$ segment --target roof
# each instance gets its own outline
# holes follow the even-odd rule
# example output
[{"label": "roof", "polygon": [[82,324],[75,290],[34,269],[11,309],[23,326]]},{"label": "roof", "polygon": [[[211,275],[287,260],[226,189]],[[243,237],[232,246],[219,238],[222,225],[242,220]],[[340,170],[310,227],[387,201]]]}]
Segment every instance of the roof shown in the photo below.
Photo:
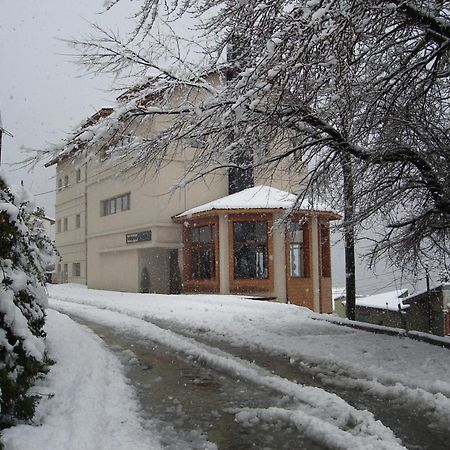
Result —
[{"label": "roof", "polygon": [[[417,292],[406,297],[402,299],[404,304],[409,304],[422,301],[427,298],[428,291],[425,288],[424,290]],[[450,290],[450,283],[443,283],[439,285],[434,287],[429,290],[430,294],[437,294],[441,292]]]},{"label": "roof", "polygon": [[399,304],[403,310],[408,307],[404,305],[403,306],[402,301],[405,296],[408,295],[408,291],[406,289],[391,291],[369,296],[356,299],[356,305],[358,306],[375,308],[380,309],[387,309],[393,311],[398,311]]},{"label": "roof", "polygon": [[188,210],[175,216],[175,219],[189,217],[195,215],[214,211],[218,212],[220,211],[257,209],[266,210],[287,210],[294,207],[300,210],[313,212],[324,212],[332,215],[336,219],[341,217],[329,209],[318,205],[313,206],[305,200],[298,204],[298,196],[294,194],[271,187],[260,185],[218,199],[204,204]]},{"label": "roof", "polygon": [[[45,164],[45,167],[49,167],[73,155],[84,146],[82,144],[82,139],[86,129],[88,129],[113,113],[114,109],[110,107],[104,108],[102,108],[83,122],[79,129],[73,133],[74,135],[72,139],[73,144],[66,149],[62,151],[57,155]],[[79,141],[79,145],[76,145],[77,141]]]}]

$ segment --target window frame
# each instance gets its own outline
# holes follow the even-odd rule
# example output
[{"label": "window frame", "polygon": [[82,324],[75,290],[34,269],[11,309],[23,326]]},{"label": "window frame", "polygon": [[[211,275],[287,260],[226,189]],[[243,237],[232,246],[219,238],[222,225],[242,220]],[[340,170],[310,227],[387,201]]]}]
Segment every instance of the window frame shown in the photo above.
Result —
[{"label": "window frame", "polygon": [[[230,211],[228,215],[228,225],[229,281],[230,293],[244,293],[273,292],[274,288],[273,243],[273,235],[272,231],[273,215],[271,212],[247,212],[243,213],[238,211]],[[234,278],[234,242],[233,223],[237,221],[267,221],[267,240],[268,278]]]},{"label": "window frame", "polygon": [[68,217],[65,217],[63,220],[63,230],[64,232],[68,231]]},{"label": "window frame", "polygon": [[101,200],[100,207],[101,216],[107,216],[111,215],[130,210],[131,208],[131,192],[126,192],[128,193],[123,194],[103,200]]},{"label": "window frame", "polygon": [[[288,254],[289,268],[288,274],[289,278],[297,279],[310,278],[310,251],[309,247],[310,243],[309,236],[309,222],[305,219],[297,221],[291,222],[287,231],[288,235]],[[299,266],[301,269],[299,274],[297,275],[293,273],[292,254],[293,246],[300,246],[299,259]],[[299,226],[302,232],[302,240],[300,241],[293,236],[292,226]]]},{"label": "window frame", "polygon": [[[190,253],[189,264],[189,280],[214,280],[216,277],[216,252],[215,245],[217,228],[215,223],[203,223],[201,224],[195,224],[190,228],[188,236],[188,244]],[[200,258],[209,252],[209,272],[210,276],[203,276],[202,271],[203,264]],[[208,230],[209,238],[207,241],[202,241],[201,236],[201,230]],[[195,265],[195,275],[194,270],[193,258],[194,253],[200,255]],[[193,237],[194,232],[198,233],[198,237],[194,242]]]},{"label": "window frame", "polygon": [[[220,288],[220,280],[219,263],[220,259],[219,246],[219,235],[220,231],[219,226],[219,221],[217,216],[213,217],[187,220],[184,224],[183,229],[183,242],[184,246],[183,251],[183,258],[184,262],[183,267],[183,284],[186,292],[219,292]],[[192,278],[192,272],[191,267],[192,263],[191,230],[194,228],[200,228],[206,225],[214,225],[215,231],[210,247],[214,249],[214,268],[213,277],[209,278]]]},{"label": "window frame", "polygon": [[75,219],[75,228],[77,229],[81,228],[81,214],[76,214]]}]

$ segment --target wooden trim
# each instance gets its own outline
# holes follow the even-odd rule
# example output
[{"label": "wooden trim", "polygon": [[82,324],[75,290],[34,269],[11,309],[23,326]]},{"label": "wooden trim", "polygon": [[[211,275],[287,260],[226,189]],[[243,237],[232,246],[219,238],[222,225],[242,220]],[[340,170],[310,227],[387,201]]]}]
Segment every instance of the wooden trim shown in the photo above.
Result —
[{"label": "wooden trim", "polygon": [[[184,220],[188,225],[183,227],[183,241],[184,245],[183,252],[183,287],[186,292],[211,292],[216,293],[220,291],[220,273],[219,234],[219,220],[217,216],[209,219],[197,219]],[[215,256],[215,277],[210,279],[190,279],[191,257],[191,251],[189,235],[191,229],[196,226],[201,226],[210,225],[215,224],[215,238],[214,242]]]},{"label": "wooden trim", "polygon": [[331,258],[330,237],[330,233],[329,222],[320,221],[318,222],[319,230],[319,239],[320,261],[320,276],[324,278],[331,278]]},{"label": "wooden trim", "polygon": [[[272,214],[259,212],[250,214],[245,211],[238,214],[230,215],[228,221],[228,233],[229,237],[228,241],[229,251],[229,280],[230,292],[235,293],[270,292],[273,292],[274,286],[274,266],[272,225],[273,223]],[[246,221],[250,222],[259,221],[267,221],[267,237],[268,259],[268,278],[262,279],[258,278],[246,279],[234,279],[234,232],[233,223],[241,221]]]},{"label": "wooden trim", "polygon": [[[222,215],[246,215],[251,214],[255,215],[268,214],[285,211],[283,208],[258,208],[248,209],[242,208],[240,209],[216,209],[195,213],[191,216],[176,216],[172,217],[173,221],[177,223],[183,223],[183,222],[195,219],[200,219]],[[338,214],[333,212],[309,210],[298,210],[295,214],[306,216],[316,215],[316,216],[330,220],[338,220],[343,217]]]}]

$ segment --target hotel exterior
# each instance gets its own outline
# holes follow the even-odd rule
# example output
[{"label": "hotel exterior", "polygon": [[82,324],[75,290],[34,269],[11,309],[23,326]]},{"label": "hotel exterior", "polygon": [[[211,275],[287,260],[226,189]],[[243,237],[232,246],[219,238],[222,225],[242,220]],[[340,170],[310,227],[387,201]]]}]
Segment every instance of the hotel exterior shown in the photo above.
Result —
[{"label": "hotel exterior", "polygon": [[[318,312],[332,313],[329,222],[340,217],[324,208],[300,205],[288,223],[283,219],[296,201],[296,196],[288,192],[299,186],[299,174],[290,172],[288,165],[280,166],[268,180],[254,176],[254,187],[229,195],[229,180],[227,172],[211,174],[199,181],[172,191],[186,171],[189,160],[183,156],[169,161],[152,177],[147,179],[141,171],[128,172],[126,178],[120,175],[124,161],[115,161],[94,148],[83,148],[56,156],[47,165],[56,165],[56,245],[60,254],[55,281],[61,283],[70,282],[86,284],[90,288],[131,292],[150,292],[168,294],[187,292],[239,294],[304,306]],[[165,126],[165,118],[159,115],[144,122],[136,130],[136,134],[144,136]],[[110,114],[111,110],[103,109],[85,122],[86,126]]]}]

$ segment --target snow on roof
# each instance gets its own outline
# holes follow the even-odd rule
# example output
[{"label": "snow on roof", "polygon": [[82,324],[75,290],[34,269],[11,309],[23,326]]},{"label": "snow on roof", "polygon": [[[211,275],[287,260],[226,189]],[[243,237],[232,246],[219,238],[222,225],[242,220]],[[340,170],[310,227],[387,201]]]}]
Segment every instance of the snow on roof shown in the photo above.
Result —
[{"label": "snow on roof", "polygon": [[[423,295],[427,293],[427,288],[422,290],[414,293],[410,295],[404,297],[402,300],[407,304],[414,300],[420,300]],[[430,289],[430,293],[434,293],[446,290],[450,290],[450,283],[443,283]]]},{"label": "snow on roof", "polygon": [[361,306],[376,308],[381,309],[386,309],[394,311],[398,311],[398,305],[400,305],[402,309],[408,308],[408,306],[402,304],[405,294],[407,295],[408,291],[406,289],[391,291],[369,296],[364,297],[356,299],[356,305]]},{"label": "snow on roof", "polygon": [[295,206],[303,210],[310,210],[328,212],[333,211],[318,205],[313,208],[311,204],[305,200],[296,206],[297,195],[268,186],[260,185],[255,187],[244,190],[193,208],[174,217],[188,217],[199,213],[217,210],[255,209],[289,209]]}]

